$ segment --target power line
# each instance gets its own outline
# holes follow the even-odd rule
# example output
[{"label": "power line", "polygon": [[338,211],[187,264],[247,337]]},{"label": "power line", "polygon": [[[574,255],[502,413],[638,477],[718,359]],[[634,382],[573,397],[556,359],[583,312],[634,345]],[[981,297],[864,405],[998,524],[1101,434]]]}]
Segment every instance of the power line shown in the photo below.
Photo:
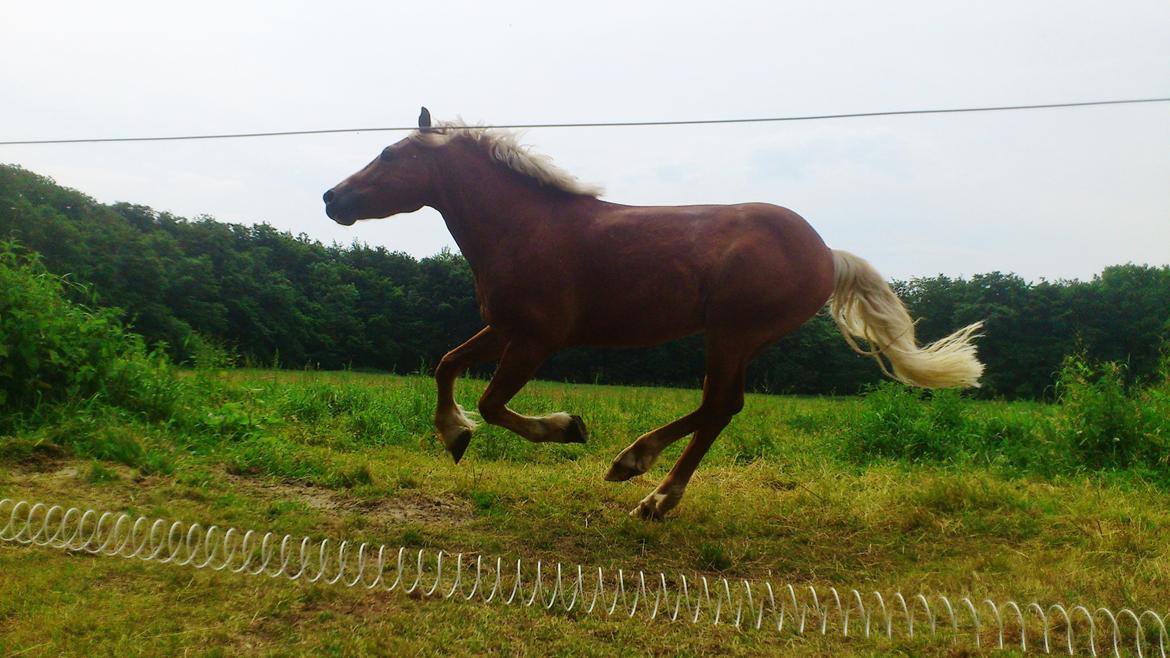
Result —
[{"label": "power line", "polygon": [[[638,127],[764,123],[931,114],[946,114],[1030,110],[1132,104],[1162,103],[1170,102],[1170,97],[1106,100],[1041,104],[905,110],[750,118],[640,121],[503,124],[472,126],[466,128],[485,129],[495,128],[508,129]],[[394,126],[390,127],[373,127],[216,134],[70,139],[0,140],[0,146],[25,145],[202,140],[373,132],[414,131],[417,126]]]}]

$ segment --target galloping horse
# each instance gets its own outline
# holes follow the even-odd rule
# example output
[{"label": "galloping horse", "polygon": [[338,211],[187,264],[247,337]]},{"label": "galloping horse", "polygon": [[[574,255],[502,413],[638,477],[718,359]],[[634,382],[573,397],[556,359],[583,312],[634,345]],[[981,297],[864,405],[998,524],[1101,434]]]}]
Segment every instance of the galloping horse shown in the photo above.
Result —
[{"label": "galloping horse", "polygon": [[630,514],[656,520],[678,504],[693,473],[712,443],[743,405],[746,367],[756,354],[809,319],[831,299],[829,310],[852,350],[874,358],[888,376],[923,388],[975,386],[982,372],[972,341],[981,324],[975,323],[923,348],[916,345],[913,320],[883,278],[864,259],[826,246],[811,226],[792,210],[764,203],[670,207],[635,207],[599,200],[599,189],[588,186],[521,146],[513,133],[446,122],[433,125],[425,107],[416,132],[383,150],[375,160],[324,194],[327,216],[341,224],[411,212],[427,205],[439,211],[473,272],[485,328],[443,357],[435,372],[438,392],[435,425],[439,439],[458,463],[476,426],[453,399],[454,380],[468,367],[497,359],[499,364],[477,407],[484,421],[506,428],[533,442],[585,442],[587,432],[581,417],[561,412],[534,417],[516,413],[506,406],[550,355],[574,345],[647,346],[698,333],[705,334],[706,373],[701,404],[696,411],[639,437],[616,457],[604,478],[621,482],[649,470],[664,447],[693,432],[693,437],[665,479]]}]

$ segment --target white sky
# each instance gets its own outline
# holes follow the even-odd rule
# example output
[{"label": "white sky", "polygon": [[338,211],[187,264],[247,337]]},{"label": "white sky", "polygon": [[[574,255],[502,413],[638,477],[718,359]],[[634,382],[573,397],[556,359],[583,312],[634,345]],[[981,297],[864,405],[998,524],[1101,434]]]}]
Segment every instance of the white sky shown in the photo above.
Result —
[{"label": "white sky", "polygon": [[[330,2],[67,3],[0,0],[0,140],[286,130],[412,124],[422,103],[437,117],[491,123],[722,118],[1170,96],[1170,4],[1164,0],[1101,2],[1070,0],[735,2]],[[524,140],[582,179],[606,185],[608,200],[639,204],[769,201],[795,209],[808,219],[830,245],[863,254],[888,276],[964,275],[1001,269],[1033,278],[1088,277],[1115,262],[1170,264],[1170,104],[704,127],[530,130]],[[108,202],[128,200],[189,217],[206,214],[227,222],[264,222],[328,242],[358,240],[423,257],[454,243],[433,210],[341,228],[325,217],[319,196],[402,135],[368,134],[187,142],[0,147],[0,162],[16,163]]]}]

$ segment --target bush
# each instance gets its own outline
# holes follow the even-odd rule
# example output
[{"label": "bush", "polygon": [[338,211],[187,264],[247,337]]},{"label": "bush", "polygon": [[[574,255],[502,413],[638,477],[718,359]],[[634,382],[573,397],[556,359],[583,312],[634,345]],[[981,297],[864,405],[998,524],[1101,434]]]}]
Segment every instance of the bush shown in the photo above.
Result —
[{"label": "bush", "polygon": [[42,404],[70,401],[89,401],[140,413],[155,420],[173,415],[182,389],[162,351],[148,350],[140,337],[126,330],[112,311],[89,309],[66,299],[66,287],[74,286],[65,279],[48,273],[35,255],[22,253],[14,244],[0,242],[0,423],[35,413]]},{"label": "bush", "polygon": [[1046,412],[1039,408],[1020,413],[995,404],[966,399],[956,390],[927,391],[910,388],[895,382],[886,382],[868,390],[857,418],[846,430],[845,447],[847,456],[854,461],[868,462],[877,459],[894,459],[915,462],[953,462],[991,465],[1050,476],[1066,468],[1068,461],[1063,445],[1052,441]]},{"label": "bush", "polygon": [[1070,447],[1082,465],[1091,468],[1127,468],[1136,466],[1165,472],[1167,464],[1167,449],[1170,444],[1170,428],[1166,420],[1170,413],[1170,357],[1163,357],[1159,378],[1147,387],[1127,386],[1125,365],[1114,362],[1090,363],[1082,353],[1065,358],[1058,379],[1059,410],[1053,428],[1070,442]]},{"label": "bush", "polygon": [[953,391],[928,392],[909,388],[894,382],[883,382],[866,392],[858,419],[846,431],[846,447],[850,456],[866,461],[875,458],[905,459],[910,461],[945,460],[956,457],[966,448],[969,441],[970,423],[964,411],[964,405],[958,393]]},{"label": "bush", "polygon": [[956,391],[920,391],[889,381],[868,390],[855,421],[845,427],[844,454],[849,460],[866,462],[881,458],[918,462],[976,462],[1046,476],[1081,470],[1129,469],[1140,476],[1170,482],[1170,346],[1166,349],[1156,379],[1143,387],[1127,383],[1126,366],[1114,362],[1092,363],[1082,354],[1066,357],[1058,374],[1057,405],[1020,411],[964,399]]}]

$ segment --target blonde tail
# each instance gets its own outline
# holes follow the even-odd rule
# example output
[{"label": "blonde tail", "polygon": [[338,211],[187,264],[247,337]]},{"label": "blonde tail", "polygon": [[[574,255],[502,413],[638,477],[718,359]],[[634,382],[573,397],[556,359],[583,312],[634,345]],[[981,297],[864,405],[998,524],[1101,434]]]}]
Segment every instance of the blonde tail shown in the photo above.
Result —
[{"label": "blonde tail", "polygon": [[[886,375],[905,383],[926,388],[976,387],[984,366],[978,361],[973,341],[983,322],[976,322],[924,347],[918,347],[915,339],[914,324],[905,307],[881,275],[866,261],[848,252],[833,249],[835,272],[835,286],[830,302],[830,312],[850,347],[857,353],[873,357]],[[857,338],[862,338],[874,349],[867,350],[858,345]],[[888,359],[892,370],[886,364],[883,355]]]}]

